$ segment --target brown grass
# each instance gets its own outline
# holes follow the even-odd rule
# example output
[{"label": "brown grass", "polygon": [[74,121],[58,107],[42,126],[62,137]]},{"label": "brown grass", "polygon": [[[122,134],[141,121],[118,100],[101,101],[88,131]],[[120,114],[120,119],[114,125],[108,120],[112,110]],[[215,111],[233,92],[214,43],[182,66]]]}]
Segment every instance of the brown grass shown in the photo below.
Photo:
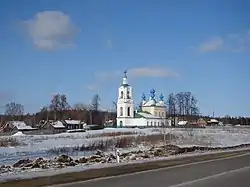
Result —
[{"label": "brown grass", "polygon": [[95,134],[89,134],[84,138],[89,138],[104,137],[113,137],[117,136],[134,135],[138,134],[138,132],[103,132],[105,133]]},{"label": "brown grass", "polygon": [[84,171],[77,172],[71,173],[65,173],[56,175],[52,177],[51,176],[47,176],[29,179],[23,179],[8,181],[0,183],[0,187],[18,187],[22,186],[33,187],[39,187],[59,184],[63,184],[72,182],[83,181],[102,177],[115,176],[124,174],[131,173],[160,168],[168,167],[196,162],[209,160],[213,159],[224,158],[241,154],[248,152],[243,150],[233,153],[220,152],[218,153],[213,153],[205,155],[196,155],[192,157],[176,158],[172,160],[159,160],[142,163],[136,163],[119,166],[113,166],[108,168],[92,169]]},{"label": "brown grass", "polygon": [[11,147],[9,146],[13,147],[21,145],[20,142],[18,142],[15,138],[11,138],[10,137],[6,138],[1,138],[0,141],[0,147]]},{"label": "brown grass", "polygon": [[[48,154],[59,154],[72,152],[83,151],[88,151],[103,150],[103,151],[115,148],[123,148],[134,147],[140,144],[153,145],[154,145],[158,144],[164,140],[163,134],[151,134],[153,135],[148,135],[128,136],[119,136],[115,137],[110,136],[110,137],[106,139],[102,139],[95,141],[94,140],[91,144],[78,146],[72,147],[64,147],[54,148],[47,151]],[[166,140],[168,141],[175,138],[173,135],[167,134],[166,135]]]}]

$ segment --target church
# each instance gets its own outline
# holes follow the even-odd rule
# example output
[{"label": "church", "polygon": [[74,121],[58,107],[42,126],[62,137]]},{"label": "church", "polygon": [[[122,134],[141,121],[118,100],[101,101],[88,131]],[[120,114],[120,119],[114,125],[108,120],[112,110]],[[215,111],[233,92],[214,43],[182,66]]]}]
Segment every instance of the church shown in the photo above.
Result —
[{"label": "church", "polygon": [[148,100],[146,98],[145,94],[142,94],[140,111],[135,110],[133,96],[132,88],[133,87],[128,84],[127,72],[125,71],[122,79],[122,83],[119,88],[118,90],[117,111],[117,120],[116,118],[118,128],[127,127],[156,127],[163,126],[167,125],[166,114],[166,107],[164,102],[164,98],[162,94],[161,93],[159,97],[157,100],[155,94],[155,90],[153,89],[150,90],[150,96]]}]

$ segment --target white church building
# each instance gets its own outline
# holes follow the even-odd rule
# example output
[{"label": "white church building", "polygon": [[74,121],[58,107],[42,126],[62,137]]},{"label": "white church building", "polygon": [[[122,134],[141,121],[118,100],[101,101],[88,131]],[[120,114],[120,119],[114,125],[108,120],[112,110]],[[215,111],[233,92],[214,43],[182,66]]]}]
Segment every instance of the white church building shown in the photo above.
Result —
[{"label": "white church building", "polygon": [[132,88],[128,83],[128,79],[126,74],[127,72],[125,71],[121,86],[120,86],[118,90],[117,111],[117,127],[149,127],[164,126],[169,124],[167,124],[166,115],[166,108],[164,102],[164,98],[162,94],[159,96],[159,100],[155,98],[155,91],[154,89],[150,90],[150,97],[147,101],[145,96],[144,94],[142,95],[141,106],[141,110],[139,111],[135,111]]}]

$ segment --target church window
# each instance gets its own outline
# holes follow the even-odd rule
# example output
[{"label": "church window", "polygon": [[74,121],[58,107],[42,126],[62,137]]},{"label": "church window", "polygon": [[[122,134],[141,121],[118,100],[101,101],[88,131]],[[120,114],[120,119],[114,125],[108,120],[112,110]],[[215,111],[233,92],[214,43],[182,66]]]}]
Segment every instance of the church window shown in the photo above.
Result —
[{"label": "church window", "polygon": [[154,122],[154,126],[156,126],[156,122]]},{"label": "church window", "polygon": [[122,129],[123,126],[123,121],[120,121],[120,124],[119,124]]},{"label": "church window", "polygon": [[147,121],[147,126],[149,126],[149,121]]},{"label": "church window", "polygon": [[159,117],[161,117],[161,113],[159,111]]},{"label": "church window", "polygon": [[160,123],[158,121],[158,126],[160,126]]},{"label": "church window", "polygon": [[128,89],[127,92],[127,99],[130,99],[130,93]]},{"label": "church window", "polygon": [[164,112],[162,112],[162,117],[164,117]]},{"label": "church window", "polygon": [[153,126],[153,122],[151,120],[151,126]]},{"label": "church window", "polygon": [[124,92],[122,91],[121,90],[120,98],[123,98],[124,96]]},{"label": "church window", "polygon": [[120,107],[120,116],[123,116],[123,107]]},{"label": "church window", "polygon": [[130,107],[128,107],[127,110],[127,115],[130,116]]}]

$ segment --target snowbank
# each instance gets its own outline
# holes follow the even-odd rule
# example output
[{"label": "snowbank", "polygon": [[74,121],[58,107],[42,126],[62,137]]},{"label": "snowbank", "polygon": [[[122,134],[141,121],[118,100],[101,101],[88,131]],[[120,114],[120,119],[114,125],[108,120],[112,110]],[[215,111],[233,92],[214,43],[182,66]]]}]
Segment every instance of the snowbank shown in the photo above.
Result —
[{"label": "snowbank", "polygon": [[12,136],[16,137],[14,136],[25,136],[25,134],[24,134],[20,131],[12,135]]}]

